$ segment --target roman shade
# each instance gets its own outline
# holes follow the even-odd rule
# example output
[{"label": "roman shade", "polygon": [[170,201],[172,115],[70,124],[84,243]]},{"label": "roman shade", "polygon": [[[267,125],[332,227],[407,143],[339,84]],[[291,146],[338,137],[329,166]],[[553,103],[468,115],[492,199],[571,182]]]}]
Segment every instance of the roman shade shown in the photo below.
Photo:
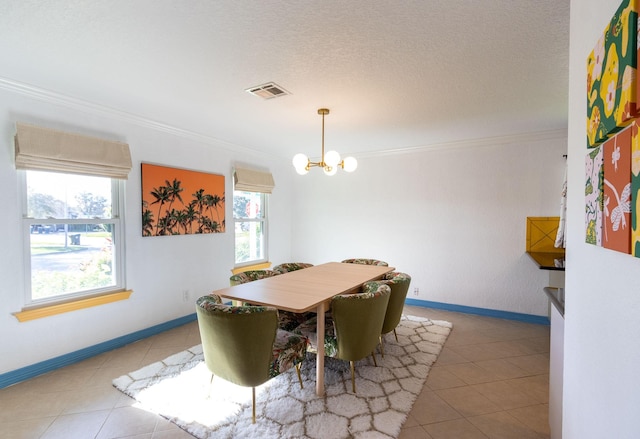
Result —
[{"label": "roman shade", "polygon": [[98,176],[122,179],[126,179],[132,167],[130,152],[128,144],[120,142],[108,140],[21,123],[16,123],[15,148],[15,161],[17,169],[51,171]]},{"label": "roman shade", "polygon": [[234,177],[234,190],[243,191],[264,193],[271,194],[275,185],[271,173],[241,168],[235,168]]}]

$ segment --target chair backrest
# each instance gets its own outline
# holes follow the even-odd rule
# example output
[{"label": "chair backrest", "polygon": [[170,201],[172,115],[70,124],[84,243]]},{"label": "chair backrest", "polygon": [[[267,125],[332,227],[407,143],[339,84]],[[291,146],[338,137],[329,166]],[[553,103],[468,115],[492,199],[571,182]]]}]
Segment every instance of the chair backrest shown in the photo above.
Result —
[{"label": "chair backrest", "polygon": [[336,357],[344,360],[355,361],[370,355],[378,344],[384,318],[390,295],[390,286],[375,282],[364,283],[362,293],[354,294],[338,295],[332,299],[331,306],[337,344],[337,352]]},{"label": "chair backrest", "polygon": [[399,272],[392,272],[384,275],[382,280],[376,282],[389,285],[391,292],[389,301],[382,329],[381,334],[385,334],[395,329],[399,323],[402,315],[405,300],[410,286],[411,278],[408,274]]},{"label": "chair backrest", "polygon": [[344,263],[349,263],[358,264],[369,265],[388,266],[387,262],[375,259],[361,258],[354,258],[352,259],[346,259],[341,262]]},{"label": "chair backrest", "polygon": [[264,270],[250,270],[236,274],[230,276],[230,285],[232,286],[270,277],[277,275],[281,273],[271,270],[266,269]]},{"label": "chair backrest", "polygon": [[314,265],[309,263],[303,263],[293,262],[291,263],[283,263],[273,267],[273,271],[283,274],[289,272],[311,267]]},{"label": "chair backrest", "polygon": [[273,346],[275,341],[278,323],[277,310],[271,307],[255,306],[231,306],[221,304],[219,298],[214,295],[200,297],[196,302],[196,309],[205,362],[210,371],[215,375],[241,386],[255,387],[269,380],[270,376],[270,364],[273,357]]}]

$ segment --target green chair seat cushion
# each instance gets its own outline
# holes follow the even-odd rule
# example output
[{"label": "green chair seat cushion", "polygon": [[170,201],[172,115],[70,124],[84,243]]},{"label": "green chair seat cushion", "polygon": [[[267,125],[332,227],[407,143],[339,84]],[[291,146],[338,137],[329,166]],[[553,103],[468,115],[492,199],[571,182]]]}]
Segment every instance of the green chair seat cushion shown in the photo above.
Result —
[{"label": "green chair seat cushion", "polygon": [[[317,315],[313,312],[313,316],[299,325],[294,330],[294,332],[300,334],[309,340],[308,352],[317,354],[318,341],[317,334]],[[337,339],[335,335],[335,330],[333,320],[331,314],[327,313],[325,316],[325,337],[324,342],[325,356],[330,357],[335,357],[337,353]]]},{"label": "green chair seat cushion", "polygon": [[272,360],[270,364],[269,375],[272,378],[284,372],[297,364],[302,362],[305,358],[309,341],[306,337],[290,332],[278,329],[276,334],[276,338],[273,347],[273,353]]}]

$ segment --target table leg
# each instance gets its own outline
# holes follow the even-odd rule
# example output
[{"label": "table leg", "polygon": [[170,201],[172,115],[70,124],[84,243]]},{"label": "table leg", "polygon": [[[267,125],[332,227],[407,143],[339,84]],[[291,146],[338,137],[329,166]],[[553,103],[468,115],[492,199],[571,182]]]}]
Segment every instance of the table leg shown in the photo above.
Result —
[{"label": "table leg", "polygon": [[324,347],[325,325],[325,303],[320,303],[317,308],[317,345],[316,368],[316,392],[318,396],[323,396],[325,391],[324,384],[324,367],[325,351]]}]

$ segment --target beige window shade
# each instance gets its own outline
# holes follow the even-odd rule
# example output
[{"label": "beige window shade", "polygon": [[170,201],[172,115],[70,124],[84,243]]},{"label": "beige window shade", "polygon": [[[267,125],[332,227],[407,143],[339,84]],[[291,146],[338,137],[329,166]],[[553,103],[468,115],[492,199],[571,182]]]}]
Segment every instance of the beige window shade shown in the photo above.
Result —
[{"label": "beige window shade", "polygon": [[35,126],[17,122],[15,140],[15,160],[17,169],[52,171],[126,179],[132,167],[130,152],[128,144]]},{"label": "beige window shade", "polygon": [[234,189],[241,191],[257,192],[271,194],[275,185],[271,173],[240,168],[236,168],[234,174]]}]

